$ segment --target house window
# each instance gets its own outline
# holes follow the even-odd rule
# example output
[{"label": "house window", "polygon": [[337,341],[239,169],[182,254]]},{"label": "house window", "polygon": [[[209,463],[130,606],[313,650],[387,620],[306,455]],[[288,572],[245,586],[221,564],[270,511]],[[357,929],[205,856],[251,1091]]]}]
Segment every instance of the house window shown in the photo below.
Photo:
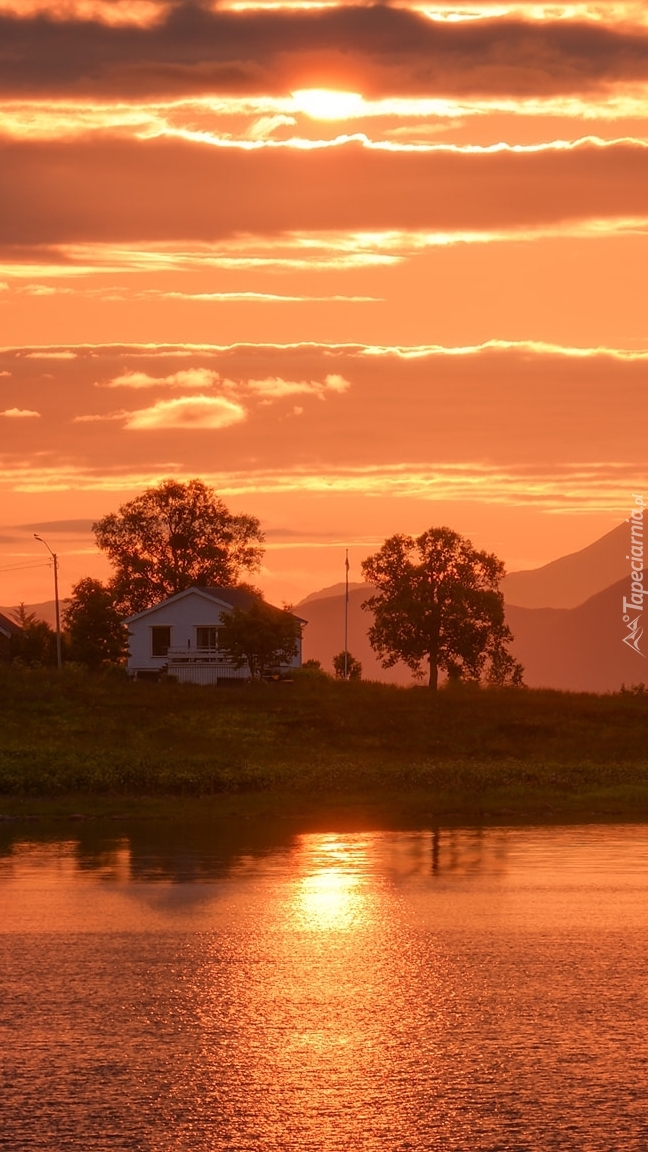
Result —
[{"label": "house window", "polygon": [[171,630],[170,626],[153,626],[151,629],[151,655],[154,657],[166,657],[171,643]]},{"label": "house window", "polygon": [[218,650],[218,627],[196,627],[196,644],[198,648]]}]

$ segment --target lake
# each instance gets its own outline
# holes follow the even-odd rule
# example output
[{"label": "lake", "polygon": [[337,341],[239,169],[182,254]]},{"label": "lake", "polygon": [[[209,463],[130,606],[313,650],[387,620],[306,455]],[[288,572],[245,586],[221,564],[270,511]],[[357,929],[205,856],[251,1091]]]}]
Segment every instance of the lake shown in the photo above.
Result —
[{"label": "lake", "polygon": [[468,1150],[627,1152],[648,1149],[648,827],[644,825],[413,829],[390,832],[301,832],[278,821],[186,826],[154,822],[90,822],[3,826],[0,838],[1,1076],[0,1148],[54,1152],[216,1152]]}]

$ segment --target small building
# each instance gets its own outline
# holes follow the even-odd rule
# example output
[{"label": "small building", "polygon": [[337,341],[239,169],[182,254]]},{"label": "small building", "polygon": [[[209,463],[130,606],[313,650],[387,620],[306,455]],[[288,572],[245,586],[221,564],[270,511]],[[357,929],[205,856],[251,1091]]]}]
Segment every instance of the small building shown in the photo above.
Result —
[{"label": "small building", "polygon": [[12,656],[12,639],[20,634],[21,628],[7,617],[0,612],[0,663],[10,663]]},{"label": "small building", "polygon": [[[253,594],[242,588],[202,587],[193,586],[124,621],[129,629],[129,652],[127,669],[131,678],[156,679],[163,673],[182,682],[211,685],[237,680],[248,680],[250,673],[247,665],[239,669],[226,660],[219,648],[218,639],[222,618],[235,608],[248,609],[256,598]],[[301,667],[301,636],[297,654],[289,667]]]}]

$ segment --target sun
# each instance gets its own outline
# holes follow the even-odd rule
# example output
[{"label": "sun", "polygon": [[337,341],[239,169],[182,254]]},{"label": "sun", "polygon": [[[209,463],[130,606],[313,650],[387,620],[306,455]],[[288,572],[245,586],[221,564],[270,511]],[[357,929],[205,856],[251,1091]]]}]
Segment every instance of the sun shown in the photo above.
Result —
[{"label": "sun", "polygon": [[364,103],[363,98],[359,93],[325,89],[308,89],[295,91],[291,94],[296,109],[314,119],[327,120],[347,119],[358,115],[361,111]]}]

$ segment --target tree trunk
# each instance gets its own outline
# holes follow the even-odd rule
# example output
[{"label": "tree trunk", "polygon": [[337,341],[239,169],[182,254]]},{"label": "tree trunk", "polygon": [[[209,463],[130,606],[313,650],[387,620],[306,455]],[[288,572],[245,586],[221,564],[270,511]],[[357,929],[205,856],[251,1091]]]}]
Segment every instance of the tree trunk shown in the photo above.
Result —
[{"label": "tree trunk", "polygon": [[428,686],[431,690],[436,691],[438,687],[438,667],[435,659],[431,654],[429,657],[429,675]]}]

